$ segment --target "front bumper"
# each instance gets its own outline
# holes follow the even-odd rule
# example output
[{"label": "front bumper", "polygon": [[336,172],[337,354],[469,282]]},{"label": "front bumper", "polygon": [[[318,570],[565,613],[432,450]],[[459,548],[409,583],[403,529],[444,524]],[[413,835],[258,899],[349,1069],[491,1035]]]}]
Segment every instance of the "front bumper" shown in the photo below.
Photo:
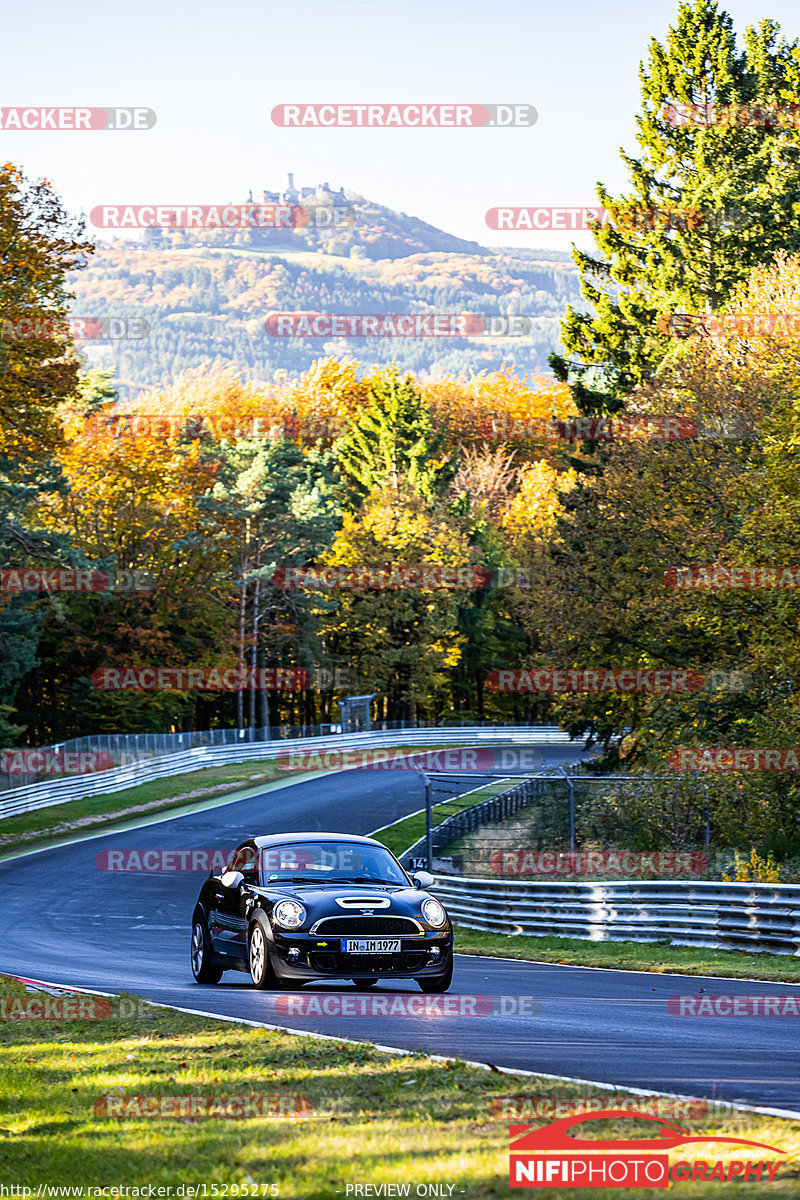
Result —
[{"label": "front bumper", "polygon": [[448,968],[452,957],[453,938],[452,929],[409,936],[401,935],[401,952],[383,955],[342,953],[340,936],[325,938],[300,934],[274,934],[273,965],[280,978],[294,983],[325,978],[342,978],[353,979],[381,977],[414,978],[440,975]]}]

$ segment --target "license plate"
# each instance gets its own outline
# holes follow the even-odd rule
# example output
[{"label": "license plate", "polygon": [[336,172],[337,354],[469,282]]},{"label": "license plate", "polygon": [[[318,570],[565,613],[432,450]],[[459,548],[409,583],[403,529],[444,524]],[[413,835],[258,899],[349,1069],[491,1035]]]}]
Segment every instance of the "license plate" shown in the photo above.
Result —
[{"label": "license plate", "polygon": [[352,954],[376,954],[399,953],[401,949],[401,939],[360,939],[356,940],[342,939],[342,952]]}]

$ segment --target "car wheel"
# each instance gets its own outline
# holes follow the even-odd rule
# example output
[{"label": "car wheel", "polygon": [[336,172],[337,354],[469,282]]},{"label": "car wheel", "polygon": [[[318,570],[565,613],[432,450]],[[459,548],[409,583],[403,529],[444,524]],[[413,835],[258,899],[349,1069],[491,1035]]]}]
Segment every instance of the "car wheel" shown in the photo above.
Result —
[{"label": "car wheel", "polygon": [[416,981],[424,993],[442,993],[447,991],[452,983],[453,969],[453,963],[451,959],[448,969],[443,974],[436,976],[421,977],[416,979]]},{"label": "car wheel", "polygon": [[257,913],[251,926],[248,941],[249,952],[248,956],[250,972],[254,986],[259,989],[266,990],[276,987],[277,983],[270,958],[269,941],[265,927],[266,919]]},{"label": "car wheel", "polygon": [[352,981],[358,989],[364,989],[372,987],[376,985],[378,981],[377,977],[367,979],[355,979]]},{"label": "car wheel", "polygon": [[223,972],[221,968],[212,963],[210,941],[206,923],[203,917],[198,914],[194,918],[191,939],[190,958],[193,975],[197,982],[205,984],[214,984],[219,982]]}]

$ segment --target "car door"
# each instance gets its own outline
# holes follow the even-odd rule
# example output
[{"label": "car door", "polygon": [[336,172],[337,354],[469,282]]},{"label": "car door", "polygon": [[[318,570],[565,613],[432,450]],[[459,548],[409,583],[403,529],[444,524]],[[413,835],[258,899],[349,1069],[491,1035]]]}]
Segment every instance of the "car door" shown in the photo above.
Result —
[{"label": "car door", "polygon": [[[247,936],[249,920],[247,904],[250,886],[257,883],[255,846],[246,845],[236,850],[223,875],[213,878],[213,906],[210,925],[210,933],[215,953],[230,959],[247,961],[248,955]],[[245,878],[238,882],[238,872]]]}]

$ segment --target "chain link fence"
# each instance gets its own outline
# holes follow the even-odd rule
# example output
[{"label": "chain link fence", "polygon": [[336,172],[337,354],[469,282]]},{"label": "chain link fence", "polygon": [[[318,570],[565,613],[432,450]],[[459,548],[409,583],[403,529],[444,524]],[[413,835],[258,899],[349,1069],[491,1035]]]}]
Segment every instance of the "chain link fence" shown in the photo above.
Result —
[{"label": "chain link fence", "polygon": [[[702,781],[653,776],[571,775],[561,769],[529,778],[446,818],[403,855],[403,862],[425,858],[437,872],[488,878],[560,880],[602,878],[714,878],[732,862],[733,853],[711,853],[708,804]],[[432,807],[439,802],[448,785],[438,778],[432,784]]]}]

